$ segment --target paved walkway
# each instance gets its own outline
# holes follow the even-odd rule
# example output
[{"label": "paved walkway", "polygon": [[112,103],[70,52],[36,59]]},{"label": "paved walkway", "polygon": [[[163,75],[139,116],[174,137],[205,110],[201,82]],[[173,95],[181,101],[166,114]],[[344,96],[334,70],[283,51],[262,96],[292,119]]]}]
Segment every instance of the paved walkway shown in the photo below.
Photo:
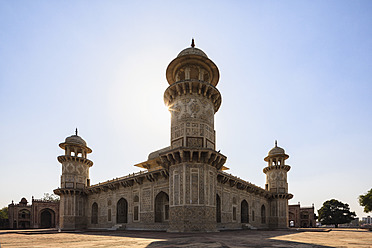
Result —
[{"label": "paved walkway", "polygon": [[0,230],[0,240],[1,248],[14,247],[66,247],[70,248],[81,247],[166,247],[238,247],[299,247],[303,248],[312,247],[372,247],[372,232],[364,230],[350,229],[334,229],[328,232],[324,231],[320,232],[321,229],[313,229],[313,231],[297,230],[283,231],[245,230],[235,231],[225,231],[217,233],[188,233],[180,234],[161,232],[119,231],[112,232],[102,231],[76,232],[65,232],[59,233],[54,230]]}]

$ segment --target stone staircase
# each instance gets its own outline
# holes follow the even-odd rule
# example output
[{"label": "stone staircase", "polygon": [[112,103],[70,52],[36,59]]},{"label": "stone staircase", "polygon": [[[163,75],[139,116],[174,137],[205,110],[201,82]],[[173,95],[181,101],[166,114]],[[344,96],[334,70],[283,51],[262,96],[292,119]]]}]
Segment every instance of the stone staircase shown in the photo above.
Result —
[{"label": "stone staircase", "polygon": [[243,224],[242,225],[242,229],[246,229],[257,230],[257,228],[247,223]]},{"label": "stone staircase", "polygon": [[127,227],[123,224],[117,224],[112,227],[107,229],[110,230],[114,231],[117,230],[125,230],[126,228]]}]

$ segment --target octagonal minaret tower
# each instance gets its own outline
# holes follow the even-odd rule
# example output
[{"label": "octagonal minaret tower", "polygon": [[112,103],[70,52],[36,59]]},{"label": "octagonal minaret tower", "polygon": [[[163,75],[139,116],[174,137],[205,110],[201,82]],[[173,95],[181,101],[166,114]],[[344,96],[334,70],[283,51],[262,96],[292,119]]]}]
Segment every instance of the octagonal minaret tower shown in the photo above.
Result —
[{"label": "octagonal minaret tower", "polygon": [[216,183],[217,171],[223,169],[223,165],[226,161],[226,157],[215,150],[216,144],[214,125],[214,115],[218,110],[221,104],[221,94],[216,88],[219,78],[219,72],[217,67],[202,50],[196,48],[193,39],[191,47],[184,49],[169,65],[166,71],[166,77],[169,85],[164,94],[164,100],[171,113],[171,147],[166,151],[159,154],[162,164],[169,172],[169,200],[170,204],[169,213],[169,232],[216,231]]},{"label": "octagonal minaret tower", "polygon": [[86,227],[85,206],[86,198],[83,191],[85,187],[90,186],[89,169],[93,164],[92,160],[87,159],[87,154],[91,153],[92,151],[87,145],[85,141],[79,136],[78,137],[77,128],[75,134],[66,138],[64,143],[59,144],[60,148],[65,149],[65,155],[58,156],[58,161],[62,164],[61,187],[53,191],[60,196],[60,229],[77,229]]},{"label": "octagonal minaret tower", "polygon": [[214,115],[218,110],[221,104],[221,95],[216,86],[219,80],[219,71],[216,65],[207,56],[202,50],[196,48],[193,39],[191,47],[183,50],[178,55],[169,65],[166,71],[167,80],[170,85],[165,92],[164,96],[164,100],[171,113],[171,144],[172,148],[180,147],[199,148],[208,148],[215,149],[216,143],[214,125]]},{"label": "octagonal minaret tower", "polygon": [[288,222],[288,200],[294,196],[288,193],[288,189],[287,174],[291,167],[285,164],[285,160],[289,158],[289,155],[286,154],[284,149],[277,146],[277,141],[275,141],[275,147],[270,150],[267,157],[263,158],[269,165],[262,170],[266,175],[266,182],[265,189],[269,191],[273,194],[273,198],[270,203],[270,208],[271,208],[269,220],[269,226],[273,228],[287,228],[289,223]]}]

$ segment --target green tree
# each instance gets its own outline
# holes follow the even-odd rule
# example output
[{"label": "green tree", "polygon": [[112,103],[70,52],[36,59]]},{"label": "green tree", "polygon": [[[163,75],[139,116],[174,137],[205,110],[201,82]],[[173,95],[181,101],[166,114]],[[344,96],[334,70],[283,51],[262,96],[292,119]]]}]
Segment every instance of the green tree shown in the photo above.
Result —
[{"label": "green tree", "polygon": [[3,207],[0,211],[0,219],[8,219],[8,207]]},{"label": "green tree", "polygon": [[367,212],[372,212],[372,188],[364,195],[360,195],[359,197],[359,201],[360,205],[364,207],[364,212],[369,213]]},{"label": "green tree", "polygon": [[318,219],[320,220],[321,224],[330,225],[335,225],[336,228],[338,228],[338,225],[341,224],[349,223],[353,220],[356,215],[355,212],[351,212],[348,204],[345,204],[337,200],[333,199],[323,202],[323,206],[318,211],[318,215],[319,213]]},{"label": "green tree", "polygon": [[54,194],[44,193],[44,196],[40,199],[44,201],[58,202],[60,199],[60,197],[59,196]]}]

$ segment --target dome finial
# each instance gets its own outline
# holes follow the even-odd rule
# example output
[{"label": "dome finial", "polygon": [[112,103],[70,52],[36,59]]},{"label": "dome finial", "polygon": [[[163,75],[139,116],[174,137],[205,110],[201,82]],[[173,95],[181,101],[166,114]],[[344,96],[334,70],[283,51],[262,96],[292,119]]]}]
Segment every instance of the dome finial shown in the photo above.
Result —
[{"label": "dome finial", "polygon": [[195,46],[194,38],[192,38],[192,40],[191,47],[194,48]]},{"label": "dome finial", "polygon": [[75,134],[77,137],[78,135],[78,129],[76,127]]},{"label": "dome finial", "polygon": [[277,140],[275,140],[275,147],[277,147]]}]

